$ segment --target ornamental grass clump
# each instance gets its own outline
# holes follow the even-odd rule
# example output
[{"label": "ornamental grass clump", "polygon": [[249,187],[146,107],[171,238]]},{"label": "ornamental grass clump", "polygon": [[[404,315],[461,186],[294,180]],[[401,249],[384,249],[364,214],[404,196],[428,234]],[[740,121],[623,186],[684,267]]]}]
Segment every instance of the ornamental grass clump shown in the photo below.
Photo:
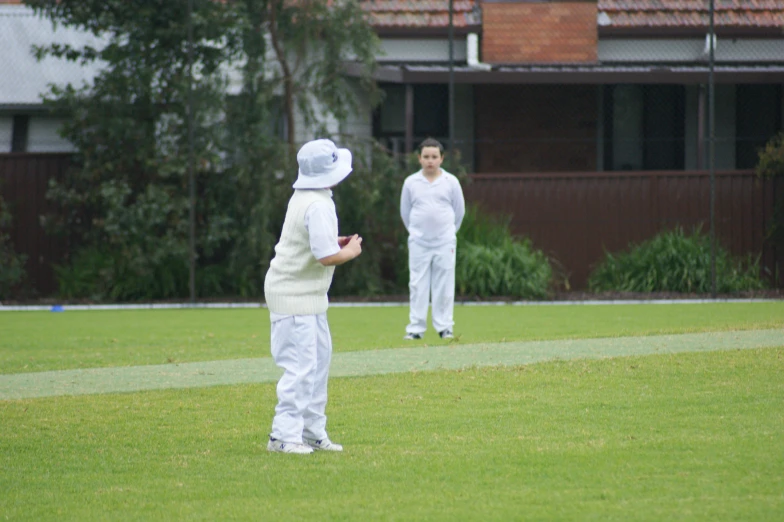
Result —
[{"label": "ornamental grass clump", "polygon": [[[680,226],[673,230],[661,233],[650,240],[630,247],[627,251],[616,253],[606,252],[604,260],[598,265],[589,278],[589,288],[593,291],[659,292],[706,293],[711,292],[711,250],[710,237],[697,229],[690,235],[685,234]],[[724,249],[717,245],[716,252],[716,292],[726,293],[761,289],[766,286],[760,277],[759,258],[735,259]]]},{"label": "ornamental grass clump", "polygon": [[530,240],[515,238],[511,232],[508,218],[499,218],[483,213],[475,207],[469,207],[458,235],[458,242],[456,272],[456,285],[458,293],[465,296],[474,296],[483,298],[500,296],[518,298],[540,299],[547,296],[553,274],[550,262],[542,252],[533,248]]}]

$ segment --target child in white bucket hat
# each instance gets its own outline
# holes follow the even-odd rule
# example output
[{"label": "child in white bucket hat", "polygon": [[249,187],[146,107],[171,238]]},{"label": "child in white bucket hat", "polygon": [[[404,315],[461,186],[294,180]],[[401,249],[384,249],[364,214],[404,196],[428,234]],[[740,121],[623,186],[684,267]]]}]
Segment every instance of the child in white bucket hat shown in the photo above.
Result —
[{"label": "child in white bucket hat", "polygon": [[352,172],[350,150],[337,148],[331,140],[320,139],[305,143],[297,154],[299,172],[287,210],[280,239],[265,279],[265,298],[271,321],[271,350],[275,363],[285,371],[277,386],[278,399],[267,449],[273,452],[308,454],[315,450],[342,451],[342,446],[329,440],[326,430],[327,383],[332,350],[331,337],[327,320],[328,293],[335,267],[360,255],[362,238],[355,234],[347,237],[338,236],[338,220],[331,189]]}]

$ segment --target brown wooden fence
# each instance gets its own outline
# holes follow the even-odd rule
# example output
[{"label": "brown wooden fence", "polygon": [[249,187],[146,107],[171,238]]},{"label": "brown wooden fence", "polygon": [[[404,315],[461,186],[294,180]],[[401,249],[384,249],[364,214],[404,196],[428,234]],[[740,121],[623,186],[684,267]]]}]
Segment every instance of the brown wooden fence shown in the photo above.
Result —
[{"label": "brown wooden fence", "polygon": [[27,255],[27,282],[34,293],[44,296],[53,294],[57,289],[52,265],[61,261],[65,255],[64,243],[46,234],[41,223],[41,217],[51,208],[45,196],[50,179],[63,175],[70,162],[71,154],[44,154],[20,153],[18,154],[0,154],[0,193],[10,206],[13,222],[10,234],[12,243],[16,251]]},{"label": "brown wooden fence", "polygon": [[[490,211],[510,216],[513,232],[530,238],[535,246],[559,261],[568,274],[572,289],[584,288],[590,271],[607,251],[623,250],[631,243],[649,239],[658,232],[680,225],[688,231],[701,224],[704,232],[709,232],[710,214],[710,179],[707,171],[647,171],[643,172],[591,172],[532,174],[483,174],[473,176],[471,184],[465,189],[466,199]],[[763,243],[764,234],[771,217],[776,190],[781,195],[784,184],[758,180],[752,171],[716,172],[715,181],[715,223],[718,242],[736,255],[763,253],[763,265],[772,273],[782,273],[782,253]]]},{"label": "brown wooden fence", "polygon": [[[533,174],[477,174],[465,188],[466,199],[492,212],[510,216],[513,232],[530,237],[535,247],[543,250],[563,266],[573,289],[584,288],[590,270],[606,251],[624,250],[630,243],[648,239],[660,231],[680,225],[688,230],[701,224],[706,232],[709,224],[709,177],[706,171],[646,172],[588,172]],[[12,208],[14,223],[11,235],[16,250],[29,256],[27,267],[29,279],[40,295],[51,295],[56,289],[52,266],[63,258],[65,252],[63,243],[45,235],[39,218],[49,208],[45,196],[49,179],[63,174],[71,157],[66,154],[0,154],[0,192]],[[784,182],[758,181],[751,171],[717,172],[716,179],[716,224],[718,241],[736,255],[763,253],[763,266],[773,273],[782,273],[784,254],[764,244],[763,237],[772,213],[776,190],[780,197],[784,196]],[[784,285],[779,275],[778,286]]]}]

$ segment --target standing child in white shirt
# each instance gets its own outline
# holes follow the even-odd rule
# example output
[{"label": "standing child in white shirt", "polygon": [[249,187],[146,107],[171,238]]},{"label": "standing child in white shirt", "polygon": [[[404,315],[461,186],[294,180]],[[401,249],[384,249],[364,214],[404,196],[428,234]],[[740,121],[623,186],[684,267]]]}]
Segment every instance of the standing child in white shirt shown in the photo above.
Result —
[{"label": "standing child in white shirt", "polygon": [[455,176],[441,169],[444,148],[437,140],[429,138],[420,143],[418,156],[422,169],[406,178],[402,189],[400,211],[403,222],[408,232],[410,309],[409,321],[404,338],[408,340],[422,339],[426,330],[427,308],[432,295],[432,325],[442,338],[452,338],[454,325],[453,314],[455,290],[456,233],[459,229],[465,213],[465,201],[459,181]]},{"label": "standing child in white shirt", "polygon": [[264,290],[271,321],[271,350],[275,363],[285,371],[277,386],[278,399],[267,449],[273,452],[308,454],[314,450],[342,451],[342,446],[330,441],[326,431],[327,382],[332,351],[331,336],[327,320],[328,292],[336,265],[342,264],[360,255],[362,238],[357,235],[338,237],[338,221],[331,189],[352,172],[350,150],[337,148],[332,141],[322,139],[306,143],[298,153],[299,174],[287,210],[280,239],[266,276]]}]

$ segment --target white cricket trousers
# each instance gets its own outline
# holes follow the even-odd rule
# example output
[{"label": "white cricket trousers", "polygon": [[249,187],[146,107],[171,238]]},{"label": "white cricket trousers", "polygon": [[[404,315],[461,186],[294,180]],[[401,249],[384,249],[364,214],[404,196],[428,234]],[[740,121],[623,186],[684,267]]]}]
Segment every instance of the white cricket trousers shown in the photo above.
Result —
[{"label": "white cricket trousers", "polygon": [[409,323],[406,329],[407,333],[423,334],[426,330],[426,325],[428,305],[432,295],[432,324],[436,331],[452,330],[454,324],[453,315],[455,288],[455,277],[456,243],[452,243],[436,248],[428,248],[409,241],[408,245],[409,253],[409,267],[410,277],[409,281],[410,305]]},{"label": "white cricket trousers", "polygon": [[332,351],[331,338],[326,313],[315,315],[291,316],[271,323],[271,350],[274,362],[285,371],[277,386],[278,403],[276,407],[270,436],[278,440],[295,443],[302,443],[302,436],[318,440],[327,438],[325,409],[327,402],[327,383]]}]

